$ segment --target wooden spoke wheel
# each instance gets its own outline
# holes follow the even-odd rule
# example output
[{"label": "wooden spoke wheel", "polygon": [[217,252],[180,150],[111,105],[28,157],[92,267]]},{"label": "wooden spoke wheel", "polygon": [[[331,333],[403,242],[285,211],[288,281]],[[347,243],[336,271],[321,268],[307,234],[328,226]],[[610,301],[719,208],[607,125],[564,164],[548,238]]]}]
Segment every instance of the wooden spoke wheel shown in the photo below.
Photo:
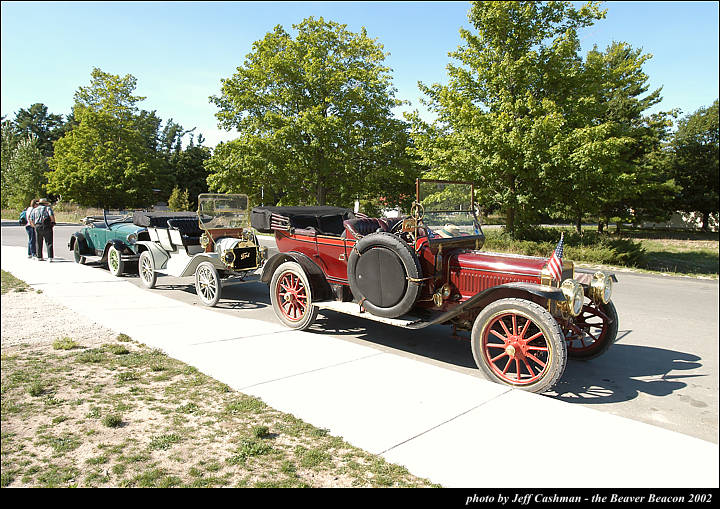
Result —
[{"label": "wooden spoke wheel", "polygon": [[499,300],[485,307],[475,320],[471,338],[473,355],[477,364],[490,380],[517,388],[534,392],[544,392],[552,388],[563,374],[567,359],[566,345],[560,326],[548,311],[538,304],[523,299],[510,298]]}]

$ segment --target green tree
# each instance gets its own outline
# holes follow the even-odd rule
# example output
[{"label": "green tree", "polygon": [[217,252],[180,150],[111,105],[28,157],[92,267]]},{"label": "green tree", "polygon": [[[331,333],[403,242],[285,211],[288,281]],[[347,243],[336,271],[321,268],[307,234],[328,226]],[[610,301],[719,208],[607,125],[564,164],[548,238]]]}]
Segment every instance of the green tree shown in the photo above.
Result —
[{"label": "green tree", "polygon": [[31,199],[39,197],[44,193],[45,175],[47,168],[46,159],[39,148],[38,139],[32,135],[28,135],[19,141],[9,160],[6,172],[4,193],[7,197],[7,203],[11,208],[19,209],[27,207]]},{"label": "green tree", "polygon": [[153,112],[138,111],[137,103],[145,98],[132,95],[136,85],[136,79],[130,75],[123,77],[108,74],[96,68],[92,73],[91,84],[87,87],[80,87],[76,93],[73,114],[75,127],[55,143],[55,154],[48,162],[52,170],[49,174],[48,190],[69,200],[88,206],[121,207],[137,207],[146,206],[153,201],[154,174],[157,166],[156,136],[159,120]]},{"label": "green tree", "polygon": [[8,172],[10,161],[17,145],[17,140],[12,127],[11,122],[3,117],[1,128],[1,167],[0,171],[1,185],[0,199],[2,208],[8,207],[8,190],[6,180]]},{"label": "green tree", "polygon": [[19,136],[23,137],[31,134],[36,137],[38,147],[45,156],[49,158],[53,155],[53,143],[65,134],[66,124],[63,120],[62,115],[52,114],[48,113],[48,107],[41,103],[35,103],[27,109],[21,109],[16,113],[13,125],[14,130]]},{"label": "green tree", "polygon": [[709,225],[710,213],[719,213],[719,194],[720,178],[718,156],[720,148],[719,143],[718,100],[716,99],[710,107],[700,109],[684,118],[680,121],[672,142],[673,159],[672,163],[675,180],[682,187],[676,203],[679,210],[690,212],[699,212],[702,216],[702,229],[706,231]]},{"label": "green tree", "polygon": [[[411,115],[417,147],[415,152],[436,177],[470,179],[478,183],[480,203],[499,205],[505,210],[508,230],[514,232],[518,225],[533,222],[558,192],[560,186],[552,180],[558,176],[581,172],[583,162],[567,159],[573,154],[582,154],[586,149],[581,148],[607,138],[608,130],[591,128],[585,124],[583,98],[586,91],[582,60],[578,57],[579,43],[576,31],[605,16],[592,1],[578,10],[568,2],[473,2],[468,17],[476,32],[461,29],[460,34],[464,42],[451,56],[459,62],[448,65],[449,85],[419,86],[429,99],[424,101],[437,116],[437,121],[431,125],[422,122],[417,114]],[[562,140],[566,145],[553,152],[549,149]]]},{"label": "green tree", "polygon": [[168,206],[171,211],[186,211],[190,210],[191,205],[190,204],[189,193],[187,189],[182,191],[177,187],[175,187],[172,192],[168,200]]},{"label": "green tree", "polygon": [[222,80],[221,94],[210,98],[220,109],[216,116],[221,128],[238,130],[238,139],[219,145],[207,163],[210,187],[217,190],[246,192],[258,203],[263,195],[264,203],[347,203],[356,198],[394,192],[393,188],[384,188],[382,183],[412,179],[418,168],[406,154],[404,145],[408,140],[406,123],[392,116],[392,108],[401,104],[395,97],[389,68],[382,64],[386,56],[380,43],[369,38],[364,27],[359,34],[348,31],[345,25],[310,17],[293,27],[298,33],[293,39],[280,25],[253,45],[253,50],[231,78]]}]

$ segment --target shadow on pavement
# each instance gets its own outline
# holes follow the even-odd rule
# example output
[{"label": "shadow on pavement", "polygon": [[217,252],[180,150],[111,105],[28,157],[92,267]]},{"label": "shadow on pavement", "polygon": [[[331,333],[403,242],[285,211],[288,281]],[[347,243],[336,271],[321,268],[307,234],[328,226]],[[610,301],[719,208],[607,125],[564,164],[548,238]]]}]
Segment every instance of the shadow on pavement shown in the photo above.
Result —
[{"label": "shadow on pavement", "polygon": [[694,354],[646,346],[614,344],[604,356],[588,361],[569,361],[563,377],[555,387],[554,398],[571,403],[594,404],[612,403],[631,400],[643,394],[661,397],[669,395],[687,386],[684,379],[706,376],[701,373],[679,374],[669,374],[670,372],[694,370],[702,367],[701,358]]}]

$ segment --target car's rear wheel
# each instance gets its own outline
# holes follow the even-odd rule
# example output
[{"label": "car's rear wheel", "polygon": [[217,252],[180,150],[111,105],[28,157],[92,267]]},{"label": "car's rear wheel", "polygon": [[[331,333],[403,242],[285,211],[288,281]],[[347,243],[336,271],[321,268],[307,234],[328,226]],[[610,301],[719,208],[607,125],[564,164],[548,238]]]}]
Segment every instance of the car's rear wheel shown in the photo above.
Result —
[{"label": "car's rear wheel", "polygon": [[213,308],[219,301],[222,287],[221,279],[217,270],[210,262],[203,262],[198,265],[195,274],[195,282],[196,292],[201,302],[205,305]]},{"label": "car's rear wheel", "polygon": [[523,299],[509,298],[499,300],[485,307],[477,317],[473,326],[471,339],[473,355],[478,366],[490,380],[517,388],[538,393],[547,391],[555,385],[563,374],[567,360],[566,344],[560,326],[548,311],[538,304]]},{"label": "car's rear wheel", "polygon": [[120,252],[113,246],[109,246],[107,257],[107,262],[108,268],[111,274],[117,277],[121,276],[124,271],[124,262],[122,261]]},{"label": "car's rear wheel", "polygon": [[138,266],[139,268],[139,275],[143,286],[150,289],[155,286],[157,278],[157,273],[155,272],[154,263],[151,253],[148,251],[143,251],[140,257]]},{"label": "car's rear wheel", "polygon": [[317,317],[318,309],[313,304],[312,290],[308,279],[302,267],[297,262],[285,262],[276,269],[271,280],[270,293],[273,308],[279,320],[288,327],[299,330],[304,330],[310,327]]},{"label": "car's rear wheel", "polygon": [[576,317],[564,327],[565,336],[567,343],[568,355],[571,359],[584,360],[589,360],[604,354],[615,341],[618,333],[618,317],[616,309],[612,302],[605,304],[597,304],[590,302],[585,304],[580,315]]},{"label": "car's rear wheel", "polygon": [[77,238],[74,243],[73,250],[74,261],[77,263],[81,264],[85,264],[86,260],[86,258],[80,254],[80,242]]}]

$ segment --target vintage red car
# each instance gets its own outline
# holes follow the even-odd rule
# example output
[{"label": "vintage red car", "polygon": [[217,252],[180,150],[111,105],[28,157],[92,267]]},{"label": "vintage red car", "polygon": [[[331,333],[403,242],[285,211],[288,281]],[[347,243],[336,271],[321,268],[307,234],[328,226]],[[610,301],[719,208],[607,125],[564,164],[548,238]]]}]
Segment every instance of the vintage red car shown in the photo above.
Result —
[{"label": "vintage red car", "polygon": [[589,359],[604,353],[617,337],[618,317],[611,296],[614,276],[606,273],[576,270],[570,261],[562,260],[561,278],[552,277],[547,258],[481,251],[485,238],[477,218],[472,183],[420,179],[416,184],[416,198],[409,216],[398,218],[361,218],[348,209],[333,207],[255,207],[252,212],[252,225],[261,232],[274,232],[279,252],[267,261],[261,279],[269,284],[272,304],[278,319],[289,327],[301,330],[312,326],[319,309],[329,309],[415,330],[435,324],[449,324],[456,330],[470,331],[473,357],[488,379],[532,392],[549,391],[561,378],[568,358]]}]

